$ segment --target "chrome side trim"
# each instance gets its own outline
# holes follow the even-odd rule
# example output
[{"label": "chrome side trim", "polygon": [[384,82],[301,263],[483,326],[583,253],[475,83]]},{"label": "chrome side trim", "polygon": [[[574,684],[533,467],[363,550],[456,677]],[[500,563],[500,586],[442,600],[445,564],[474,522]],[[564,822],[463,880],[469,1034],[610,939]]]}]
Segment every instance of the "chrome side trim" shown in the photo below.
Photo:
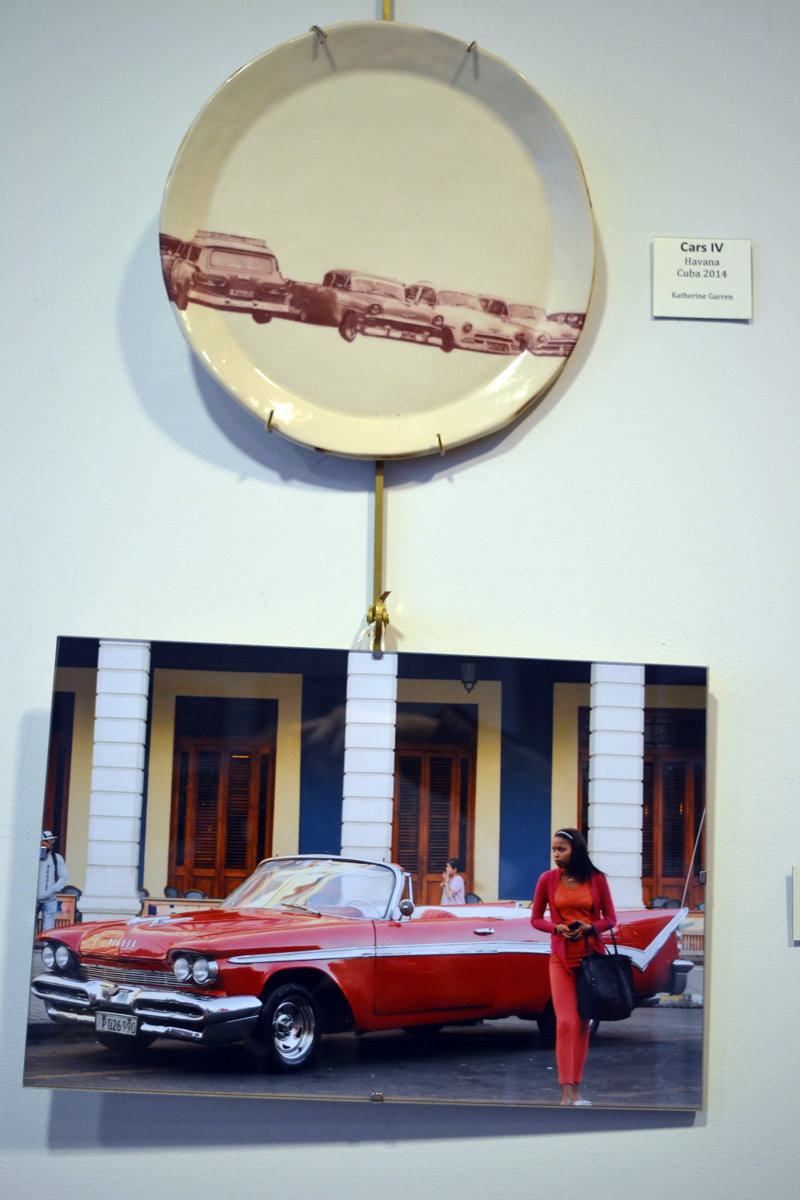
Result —
[{"label": "chrome side trim", "polygon": [[311,950],[267,953],[234,956],[229,958],[228,962],[235,965],[247,965],[261,963],[319,961],[328,961],[332,962],[346,959],[365,958],[372,958],[375,954],[375,946],[365,946],[330,949],[317,949]]},{"label": "chrome side trim", "polygon": [[[457,943],[411,943],[404,945],[395,945],[352,947],[243,955],[231,957],[228,961],[236,965],[268,964],[283,962],[334,962],[346,959],[371,958],[457,956],[480,954],[528,954],[551,955],[550,941],[493,941],[487,944]],[[618,943],[620,953],[630,958],[639,971],[644,971],[666,943],[688,910],[676,910],[676,914],[644,950]]]},{"label": "chrome side trim", "polygon": [[333,962],[345,959],[461,955],[509,953],[551,954],[549,943],[541,942],[494,942],[487,944],[465,943],[448,944],[414,943],[408,945],[346,948],[332,950],[318,949],[308,951],[269,953],[239,956],[228,959],[230,963],[245,965],[260,963],[318,961]]}]

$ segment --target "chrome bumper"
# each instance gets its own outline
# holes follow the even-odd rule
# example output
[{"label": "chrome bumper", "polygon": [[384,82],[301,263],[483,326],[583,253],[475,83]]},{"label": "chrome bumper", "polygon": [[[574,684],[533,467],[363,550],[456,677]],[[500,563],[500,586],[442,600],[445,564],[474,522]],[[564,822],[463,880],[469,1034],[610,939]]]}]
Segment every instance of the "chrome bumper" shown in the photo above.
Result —
[{"label": "chrome bumper", "polygon": [[99,980],[79,981],[56,975],[44,974],[36,977],[31,984],[32,993],[43,1001],[50,1020],[59,1023],[94,1026],[97,1011],[137,1017],[140,1033],[210,1045],[222,1044],[241,1039],[252,1030],[261,1012],[261,1002],[256,996],[208,996],[179,991],[151,989],[107,983]]},{"label": "chrome bumper", "polygon": [[271,298],[267,299],[231,297],[223,294],[218,296],[213,294],[191,290],[189,294],[189,301],[211,308],[233,312],[250,313],[256,311],[264,311],[288,317],[294,316],[296,311],[290,307],[288,299]]}]

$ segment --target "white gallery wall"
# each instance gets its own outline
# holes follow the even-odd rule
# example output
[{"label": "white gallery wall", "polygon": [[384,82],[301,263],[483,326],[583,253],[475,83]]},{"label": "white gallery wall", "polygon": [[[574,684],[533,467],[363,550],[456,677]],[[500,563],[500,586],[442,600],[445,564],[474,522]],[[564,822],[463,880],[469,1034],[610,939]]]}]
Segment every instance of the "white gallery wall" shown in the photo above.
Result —
[{"label": "white gallery wall", "polygon": [[[56,635],[352,647],[369,600],[372,466],[307,452],[263,431],[195,365],[164,298],[156,237],[161,193],[179,141],[208,95],[242,63],[311,26],[380,15],[372,0],[143,0],[5,1],[0,9],[3,211],[2,623],[0,797],[0,1140],[6,1196],[169,1197],[200,1187],[203,1193],[373,1199],[422,1192],[497,1200],[578,1190],[622,1200],[678,1188],[711,1200],[795,1197],[798,1174],[800,944],[792,945],[787,878],[800,859],[797,728],[800,705],[800,403],[798,171],[800,7],[795,0],[494,0],[396,0],[396,19],[444,30],[509,60],[533,82],[565,121],[581,156],[597,219],[598,271],[587,329],[558,383],[537,409],[503,435],[448,456],[387,465],[387,567],[394,649],[710,666],[710,961],[707,973],[707,1111],[693,1121],[627,1114],[412,1108],[52,1092],[21,1087],[29,956]],[[751,324],[650,319],[650,242],[654,235],[753,239],[754,318]]]}]

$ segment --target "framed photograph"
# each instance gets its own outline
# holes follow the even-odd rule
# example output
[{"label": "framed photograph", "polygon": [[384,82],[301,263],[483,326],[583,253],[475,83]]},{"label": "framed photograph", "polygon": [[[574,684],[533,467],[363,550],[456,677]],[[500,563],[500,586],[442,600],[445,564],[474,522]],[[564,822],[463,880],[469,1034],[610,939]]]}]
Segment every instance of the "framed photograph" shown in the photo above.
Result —
[{"label": "framed photograph", "polygon": [[702,1107],[707,671],[701,667],[69,638],[58,640],[39,866],[25,1072],[26,1086],[376,1101],[690,1109]]}]

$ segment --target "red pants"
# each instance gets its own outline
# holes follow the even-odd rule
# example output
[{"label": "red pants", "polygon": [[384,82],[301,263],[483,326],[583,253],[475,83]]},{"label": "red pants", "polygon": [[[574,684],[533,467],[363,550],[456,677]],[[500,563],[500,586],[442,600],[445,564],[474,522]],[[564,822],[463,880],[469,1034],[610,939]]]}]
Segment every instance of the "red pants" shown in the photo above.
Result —
[{"label": "red pants", "polygon": [[581,1080],[583,1067],[588,1049],[590,1022],[580,1020],[577,1005],[576,980],[576,967],[566,967],[559,957],[553,953],[549,961],[549,970],[552,998],[557,1021],[556,1038],[556,1055],[560,1084],[578,1084]]}]

